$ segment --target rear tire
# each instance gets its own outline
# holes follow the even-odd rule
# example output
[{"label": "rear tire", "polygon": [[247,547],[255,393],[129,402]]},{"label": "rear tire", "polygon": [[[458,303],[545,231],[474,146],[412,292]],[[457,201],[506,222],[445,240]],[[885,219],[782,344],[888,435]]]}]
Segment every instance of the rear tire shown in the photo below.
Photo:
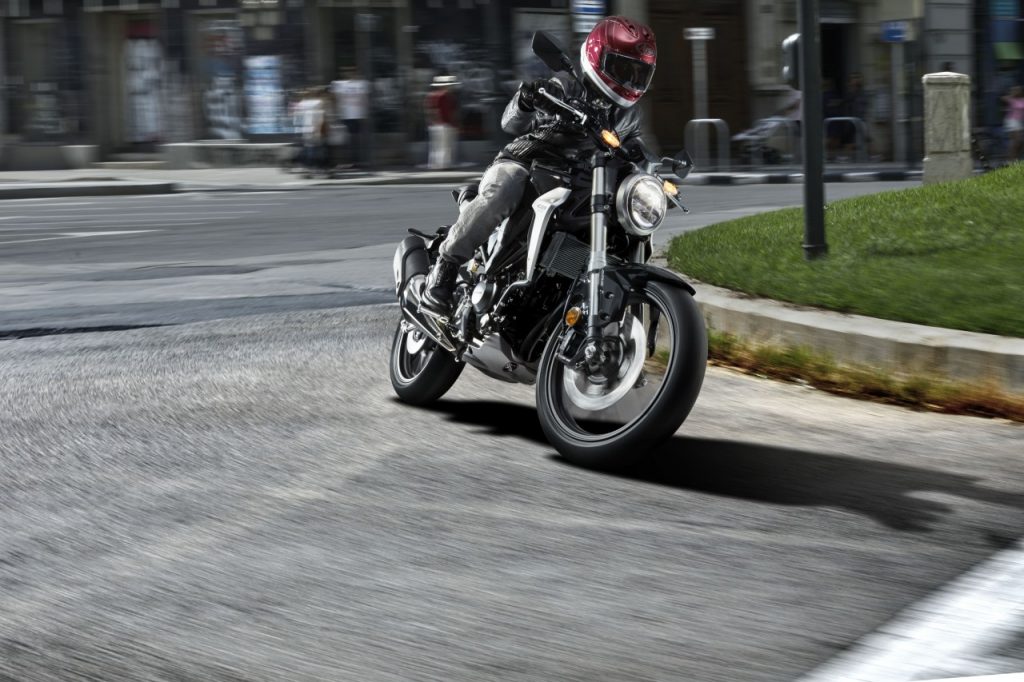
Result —
[{"label": "rear tire", "polygon": [[390,357],[390,375],[393,389],[400,400],[409,404],[421,406],[435,402],[448,391],[458,378],[465,366],[445,350],[414,328],[407,330],[399,323],[394,336]]},{"label": "rear tire", "polygon": [[[687,417],[701,389],[707,362],[707,339],[703,316],[688,291],[650,280],[644,290],[635,294],[628,309],[637,310],[642,306],[657,307],[661,312],[658,337],[658,353],[649,358],[646,347],[640,350],[644,369],[640,381],[623,385],[624,394],[612,395],[600,409],[615,417],[602,422],[597,421],[600,412],[587,412],[590,405],[579,406],[592,397],[585,392],[593,388],[582,371],[574,371],[555,358],[562,336],[561,332],[552,334],[543,353],[536,384],[538,413],[544,434],[563,457],[574,464],[597,469],[622,469],[636,464],[672,435]],[[640,405],[635,416],[620,422],[618,414],[633,405]],[[598,392],[592,396],[600,402],[604,397]],[[624,362],[636,362],[635,356],[628,356]],[[650,331],[649,321],[640,325]],[[583,386],[584,392],[577,392],[576,385]],[[670,331],[663,340],[666,327]],[[637,335],[646,342],[646,335]]]}]

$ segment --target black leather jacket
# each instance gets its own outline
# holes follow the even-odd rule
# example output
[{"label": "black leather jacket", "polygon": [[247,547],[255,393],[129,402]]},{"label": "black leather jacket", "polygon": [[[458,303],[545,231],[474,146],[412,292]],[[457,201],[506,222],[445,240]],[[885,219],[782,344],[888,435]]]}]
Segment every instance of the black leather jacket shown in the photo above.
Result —
[{"label": "black leather jacket", "polygon": [[[595,147],[593,140],[569,125],[558,122],[555,116],[540,109],[524,109],[520,102],[520,93],[516,92],[506,107],[501,121],[504,132],[518,136],[498,153],[497,160],[510,160],[528,165],[535,160],[558,165],[568,159],[580,159],[589,155]],[[551,93],[567,101],[580,100],[593,104],[590,108],[600,112],[602,128],[614,130],[627,151],[637,159],[643,159],[646,152],[641,138],[639,105],[627,108],[611,104],[578,83],[562,75],[549,79]]]}]

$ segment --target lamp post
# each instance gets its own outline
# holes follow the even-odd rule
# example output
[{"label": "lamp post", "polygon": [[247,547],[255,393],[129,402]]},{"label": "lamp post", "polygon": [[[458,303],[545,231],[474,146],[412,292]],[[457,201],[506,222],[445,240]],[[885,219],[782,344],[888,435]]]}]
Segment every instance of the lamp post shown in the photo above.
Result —
[{"label": "lamp post", "polygon": [[369,12],[359,11],[355,17],[357,32],[357,47],[360,55],[358,59],[362,64],[361,78],[368,83],[368,114],[364,121],[364,128],[361,132],[365,139],[359,143],[363,145],[366,167],[371,170],[374,166],[375,148],[375,120],[373,108],[374,102],[373,53],[373,33],[378,20],[377,16]]},{"label": "lamp post", "polygon": [[803,249],[807,261],[823,257],[829,252],[825,236],[825,218],[823,126],[823,114],[821,76],[821,56],[818,0],[799,0],[799,19],[800,83],[802,94],[804,137],[803,142],[805,223]]}]

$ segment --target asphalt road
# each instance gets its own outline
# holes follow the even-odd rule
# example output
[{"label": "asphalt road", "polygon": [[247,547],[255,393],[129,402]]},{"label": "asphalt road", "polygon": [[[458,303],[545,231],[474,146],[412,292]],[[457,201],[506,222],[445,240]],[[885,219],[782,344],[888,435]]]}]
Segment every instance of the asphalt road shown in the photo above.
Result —
[{"label": "asphalt road", "polygon": [[[446,186],[358,187],[276,192],[202,192],[154,196],[0,201],[0,335],[82,328],[183,323],[265,312],[326,308],[391,300],[391,258],[395,245],[411,227],[428,231],[452,221],[456,211]],[[802,203],[802,185],[752,185],[741,187],[687,187],[684,193],[691,215],[672,214],[657,235],[662,245],[675,233],[746,214]],[[905,187],[910,183],[842,183],[827,186],[830,199]]]},{"label": "asphalt road", "polygon": [[[397,311],[388,303],[391,245],[410,223],[442,222],[450,209],[427,188],[368,188],[268,195],[203,195],[0,207],[1,214],[39,216],[36,225],[0,220],[49,242],[6,243],[0,265],[0,382],[0,680],[210,680],[791,680],[821,663],[926,594],[1017,539],[1024,520],[1021,427],[1004,422],[912,412],[712,369],[691,418],[649,466],[627,478],[580,470],[561,462],[539,432],[531,388],[497,383],[469,369],[436,409],[413,409],[392,400],[385,359]],[[691,203],[733,211],[799,202],[799,187],[693,189]],[[72,334],[68,319],[86,327],[149,323],[160,327]],[[89,227],[42,222],[56,208],[72,209]],[[198,226],[166,222],[195,204]],[[153,231],[119,235],[65,236],[128,229]],[[258,212],[226,216],[245,201]]]}]

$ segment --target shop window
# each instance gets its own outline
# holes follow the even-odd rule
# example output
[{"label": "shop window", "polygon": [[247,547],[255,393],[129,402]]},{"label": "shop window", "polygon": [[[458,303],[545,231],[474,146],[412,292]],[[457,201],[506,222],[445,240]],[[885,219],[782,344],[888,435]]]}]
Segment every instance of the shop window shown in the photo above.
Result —
[{"label": "shop window", "polygon": [[398,39],[397,12],[391,8],[375,8],[371,11],[344,9],[339,8],[334,11],[333,40],[336,74],[352,67],[369,72],[373,85],[371,103],[374,128],[376,132],[397,132],[402,130],[404,113],[404,85],[398,71]]},{"label": "shop window", "polygon": [[60,25],[58,21],[13,22],[9,72],[10,114],[10,131],[29,140],[47,140],[61,137],[73,127],[71,122],[65,120],[65,110],[60,86],[58,57],[59,53]]}]

